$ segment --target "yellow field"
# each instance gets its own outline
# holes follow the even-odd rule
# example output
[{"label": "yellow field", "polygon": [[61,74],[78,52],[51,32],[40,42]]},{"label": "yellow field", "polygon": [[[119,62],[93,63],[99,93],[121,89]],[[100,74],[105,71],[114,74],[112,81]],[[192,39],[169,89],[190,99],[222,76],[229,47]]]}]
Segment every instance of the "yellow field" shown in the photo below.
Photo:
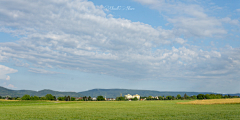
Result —
[{"label": "yellow field", "polygon": [[179,102],[176,104],[197,104],[201,105],[216,104],[240,104],[240,98],[233,98],[231,99],[212,99],[198,100],[187,102]]},{"label": "yellow field", "polygon": [[18,100],[10,100],[0,99],[0,101],[20,101]]}]

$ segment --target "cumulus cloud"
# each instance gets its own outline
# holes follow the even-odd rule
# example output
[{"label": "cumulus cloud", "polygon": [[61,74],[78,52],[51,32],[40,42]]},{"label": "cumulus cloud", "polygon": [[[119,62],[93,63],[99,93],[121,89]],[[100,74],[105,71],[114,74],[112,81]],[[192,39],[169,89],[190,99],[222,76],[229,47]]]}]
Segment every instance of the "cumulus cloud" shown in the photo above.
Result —
[{"label": "cumulus cloud", "polygon": [[4,87],[9,88],[18,88],[13,85],[11,84],[6,85],[8,84],[5,82],[3,84]]},{"label": "cumulus cloud", "polygon": [[[235,54],[239,52],[239,48],[227,48],[217,51],[206,51],[202,50],[197,46],[190,45],[186,46],[174,47],[171,49],[160,48],[165,45],[170,45],[177,42],[181,45],[188,41],[178,36],[179,33],[185,33],[191,36],[212,36],[216,34],[226,34],[225,30],[221,28],[221,22],[217,19],[206,15],[200,6],[193,5],[188,8],[183,4],[179,3],[180,6],[154,0],[144,1],[139,2],[150,5],[156,8],[164,6],[174,8],[173,12],[178,12],[178,8],[184,11],[177,14],[187,14],[194,18],[184,17],[169,17],[168,20],[176,26],[173,30],[167,30],[160,28],[154,28],[150,25],[139,22],[133,22],[129,20],[121,18],[116,18],[108,17],[101,6],[96,6],[91,2],[84,0],[77,1],[75,0],[69,1],[65,0],[61,1],[49,0],[44,0],[36,2],[29,0],[17,1],[11,2],[7,0],[2,0],[0,6],[0,15],[3,19],[0,20],[0,31],[18,35],[25,35],[18,42],[12,42],[0,43],[0,58],[9,59],[14,59],[18,66],[23,66],[27,67],[30,65],[20,60],[23,60],[31,63],[31,65],[38,68],[30,68],[29,71],[32,72],[46,74],[58,74],[56,72],[45,70],[47,68],[71,69],[86,72],[110,75],[130,79],[139,79],[148,80],[164,78],[167,79],[176,79],[180,78],[193,79],[207,78],[218,79],[217,73],[226,74],[226,76],[233,76],[232,79],[236,79],[235,75],[239,73],[239,62],[240,58]],[[156,6],[153,5],[155,2]]]},{"label": "cumulus cloud", "polygon": [[9,74],[18,72],[18,70],[13,69],[3,65],[0,65],[0,79],[5,80],[10,80],[10,76],[6,75]]}]

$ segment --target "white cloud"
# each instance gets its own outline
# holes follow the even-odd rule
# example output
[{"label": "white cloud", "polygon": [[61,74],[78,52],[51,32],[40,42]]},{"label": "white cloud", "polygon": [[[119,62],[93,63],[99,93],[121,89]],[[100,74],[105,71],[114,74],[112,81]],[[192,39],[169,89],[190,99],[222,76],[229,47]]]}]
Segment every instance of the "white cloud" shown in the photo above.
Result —
[{"label": "white cloud", "polygon": [[150,8],[158,10],[163,16],[165,16],[168,21],[173,24],[174,28],[173,30],[179,35],[183,34],[187,37],[212,37],[227,34],[227,32],[223,27],[221,21],[221,19],[216,19],[218,18],[208,16],[205,11],[203,7],[197,4],[192,1],[189,3],[184,3],[177,1],[173,1],[153,0],[149,1],[143,0],[134,0],[141,3],[142,4],[150,6]]},{"label": "white cloud", "polygon": [[5,82],[3,84],[4,87],[9,88],[18,88],[13,85],[11,84],[6,85],[8,84]]},{"label": "white cloud", "polygon": [[181,38],[176,38],[175,41],[180,44],[183,44],[187,42],[188,41]]},{"label": "white cloud", "polygon": [[222,18],[222,21],[227,23],[231,23],[230,24],[239,26],[239,21],[237,19],[233,19],[233,21],[231,18],[227,17],[224,17],[226,18]]},{"label": "white cloud", "polygon": [[240,12],[240,9],[236,9],[237,12]]},{"label": "white cloud", "polygon": [[16,88],[14,85],[10,84],[5,87],[9,88]]},{"label": "white cloud", "polygon": [[[197,5],[190,5],[188,9],[184,3],[172,4],[154,0],[140,2],[150,5],[160,11],[170,12],[171,9],[174,14],[183,14],[184,18],[179,16],[175,17],[171,16],[167,18],[176,27],[172,30],[165,30],[160,27],[154,28],[147,24],[139,22],[133,22],[127,19],[107,17],[108,16],[101,7],[96,6],[92,3],[84,0],[78,1],[63,1],[57,2],[53,0],[35,2],[26,0],[24,1],[0,1],[0,16],[4,16],[0,21],[0,31],[20,35],[26,35],[16,42],[0,43],[0,58],[9,59],[14,59],[17,65],[28,67],[27,61],[33,66],[38,68],[29,68],[30,72],[46,74],[59,74],[56,72],[45,70],[45,68],[51,68],[72,69],[84,72],[96,73],[110,75],[130,79],[147,79],[149,80],[162,78],[171,79],[177,79],[181,78],[192,79],[199,79],[198,75],[202,78],[218,78],[225,79],[222,76],[218,77],[215,73],[220,73],[234,76],[239,73],[239,48],[227,48],[217,51],[208,51],[200,50],[199,46],[190,45],[186,46],[172,47],[172,49],[160,48],[165,45],[171,45],[175,43],[183,44],[188,41],[177,35],[183,33],[190,36],[213,36],[217,34],[225,34],[226,32],[222,27],[221,21],[204,13],[204,9]],[[186,17],[187,14],[192,17]],[[232,57],[231,61],[228,57]],[[6,75],[2,78],[6,79]],[[169,7],[169,9],[164,8]]]},{"label": "white cloud", "polygon": [[32,68],[31,68],[27,71],[31,72],[45,74],[61,74],[58,72],[50,71],[42,69]]},{"label": "white cloud", "polygon": [[14,69],[13,69],[3,65],[0,65],[0,79],[5,80],[10,80],[10,76],[7,76],[7,74],[15,73],[19,71]]},{"label": "white cloud", "polygon": [[7,76],[6,80],[10,80],[10,76]]}]

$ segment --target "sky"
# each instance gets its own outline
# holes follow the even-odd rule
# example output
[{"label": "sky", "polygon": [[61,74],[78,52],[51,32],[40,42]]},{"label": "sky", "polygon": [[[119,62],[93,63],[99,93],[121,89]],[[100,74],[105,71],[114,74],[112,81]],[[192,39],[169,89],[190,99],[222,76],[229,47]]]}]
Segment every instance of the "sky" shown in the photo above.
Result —
[{"label": "sky", "polygon": [[109,89],[113,88],[165,91],[212,92],[223,93],[240,93],[240,5],[240,1],[232,0],[203,0],[199,1],[195,0],[186,0],[182,1],[174,0],[108,0],[101,1],[95,0],[12,0],[0,0],[0,86],[16,90],[37,90],[50,89],[60,91],[73,91],[78,92],[98,88]]}]

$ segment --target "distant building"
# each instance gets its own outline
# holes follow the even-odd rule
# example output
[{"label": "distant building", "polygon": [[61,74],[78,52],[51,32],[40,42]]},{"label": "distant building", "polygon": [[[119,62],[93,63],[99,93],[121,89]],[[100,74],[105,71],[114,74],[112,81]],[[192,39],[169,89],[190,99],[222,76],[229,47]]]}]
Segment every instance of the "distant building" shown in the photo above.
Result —
[{"label": "distant building", "polygon": [[133,96],[129,94],[125,95],[126,100],[127,99],[129,99],[133,98]]},{"label": "distant building", "polygon": [[140,95],[137,94],[132,96],[133,95],[128,94],[124,96],[126,97],[124,98],[128,99],[132,99],[136,97],[139,101],[140,98]]},{"label": "distant building", "polygon": [[134,97],[138,98],[138,101],[140,99],[140,95],[136,94],[137,95],[133,95],[133,98],[136,98]]},{"label": "distant building", "polygon": [[106,101],[115,101],[117,99],[113,98],[106,98]]},{"label": "distant building", "polygon": [[98,100],[94,97],[94,98],[91,99],[94,101]]}]

